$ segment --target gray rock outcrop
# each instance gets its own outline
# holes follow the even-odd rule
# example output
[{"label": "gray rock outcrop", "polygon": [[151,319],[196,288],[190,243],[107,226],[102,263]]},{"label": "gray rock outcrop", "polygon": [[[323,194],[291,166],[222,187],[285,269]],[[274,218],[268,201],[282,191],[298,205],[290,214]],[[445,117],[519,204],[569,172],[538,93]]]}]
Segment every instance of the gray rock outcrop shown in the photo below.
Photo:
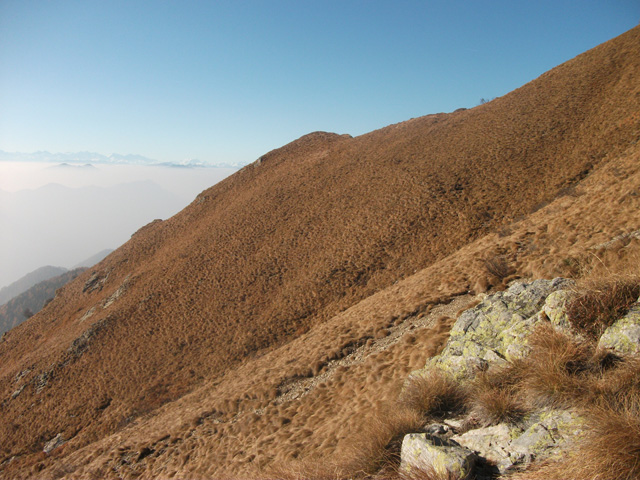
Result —
[{"label": "gray rock outcrop", "polygon": [[621,356],[634,355],[640,354],[640,303],[635,303],[623,317],[605,330],[599,341],[598,348],[607,349]]},{"label": "gray rock outcrop", "polygon": [[456,478],[464,479],[468,477],[472,471],[476,456],[471,450],[460,445],[453,441],[444,439],[424,433],[413,433],[405,436],[402,443],[401,456],[402,460],[400,470],[406,474],[419,474],[423,472],[432,472],[441,476],[452,475]]},{"label": "gray rock outcrop", "polygon": [[551,297],[553,303],[548,306],[544,303],[551,294],[572,284],[569,280],[559,278],[552,280],[537,280],[530,283],[516,282],[508,290],[484,297],[480,304],[462,313],[452,328],[448,342],[442,353],[431,360],[426,368],[436,367],[457,379],[469,378],[479,370],[485,370],[490,365],[506,364],[510,360],[523,357],[528,353],[527,338],[535,325],[547,317],[540,315],[547,309],[551,311],[557,306],[558,301],[557,297]]},{"label": "gray rock outcrop", "polygon": [[[506,291],[484,296],[478,305],[462,313],[452,328],[447,344],[441,353],[429,360],[423,369],[412,372],[408,380],[417,376],[426,376],[435,369],[463,384],[473,379],[479,371],[504,366],[527,355],[530,350],[528,343],[529,335],[540,322],[551,324],[553,328],[580,341],[585,338],[570,325],[566,310],[573,293],[573,281],[558,278],[553,280],[537,280],[529,283],[521,282],[513,283]],[[401,461],[405,471],[418,468],[468,475],[467,466],[475,463],[491,467],[492,475],[503,474],[526,465],[536,459],[552,458],[558,455],[582,433],[583,421],[575,411],[559,409],[544,409],[529,413],[515,423],[505,423],[464,430],[465,422],[455,418],[442,419],[443,428],[431,428],[428,433],[407,435],[403,444]],[[640,354],[640,304],[635,304],[628,313],[606,330],[600,340],[599,347],[610,350],[619,355]],[[477,456],[473,462],[458,449],[464,447]]]}]

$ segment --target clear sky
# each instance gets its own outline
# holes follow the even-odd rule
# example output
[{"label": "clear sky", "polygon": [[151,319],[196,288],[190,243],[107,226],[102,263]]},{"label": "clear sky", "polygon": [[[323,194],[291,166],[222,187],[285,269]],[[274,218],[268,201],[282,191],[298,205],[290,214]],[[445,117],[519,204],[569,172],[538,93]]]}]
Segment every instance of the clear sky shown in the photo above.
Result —
[{"label": "clear sky", "polygon": [[319,0],[147,1],[125,0],[0,0],[0,150],[26,152],[45,150],[52,152],[85,151],[140,154],[163,162],[194,158],[207,162],[247,162],[310,131],[323,130],[356,135],[417,116],[475,106],[480,99],[504,95],[555,66],[639,24],[640,4],[639,0],[522,0],[489,1],[475,0],[387,1]]}]

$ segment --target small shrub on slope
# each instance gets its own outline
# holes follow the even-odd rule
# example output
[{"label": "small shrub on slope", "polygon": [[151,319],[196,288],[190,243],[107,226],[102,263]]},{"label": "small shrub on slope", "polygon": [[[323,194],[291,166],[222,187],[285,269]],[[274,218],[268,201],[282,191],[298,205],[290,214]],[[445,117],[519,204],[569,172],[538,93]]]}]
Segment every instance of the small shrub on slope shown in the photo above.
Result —
[{"label": "small shrub on slope", "polygon": [[512,273],[512,269],[507,262],[506,258],[501,255],[495,255],[489,257],[484,260],[484,264],[487,272],[501,281],[507,277]]}]

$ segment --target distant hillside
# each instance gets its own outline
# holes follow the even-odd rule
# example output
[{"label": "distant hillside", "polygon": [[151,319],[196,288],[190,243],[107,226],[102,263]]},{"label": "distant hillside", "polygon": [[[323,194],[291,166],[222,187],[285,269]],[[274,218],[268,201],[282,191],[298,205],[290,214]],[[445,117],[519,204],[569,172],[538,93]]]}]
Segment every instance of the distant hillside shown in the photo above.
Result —
[{"label": "distant hillside", "polygon": [[3,305],[13,298],[22,293],[38,283],[60,275],[67,271],[67,269],[63,267],[45,266],[33,271],[16,281],[0,290],[0,305]]},{"label": "distant hillside", "polygon": [[505,96],[467,110],[412,119],[358,137],[322,132],[311,133],[269,153],[201,194],[187,207],[170,219],[148,223],[106,259],[60,289],[52,302],[40,313],[7,333],[0,343],[0,476],[11,478],[301,478],[300,463],[306,461],[312,478],[334,478],[316,473],[340,460],[343,478],[362,476],[361,458],[395,440],[393,436],[371,437],[368,427],[393,414],[393,403],[407,374],[439,351],[456,314],[479,294],[517,277],[536,278],[580,274],[598,264],[610,268],[631,263],[640,250],[640,240],[633,234],[640,226],[640,31],[638,27],[563,64]]},{"label": "distant hillside", "polygon": [[24,292],[8,301],[8,302],[0,307],[0,334],[1,334],[13,328],[40,311],[47,303],[53,299],[57,290],[79,275],[87,269],[85,268],[78,268],[69,271],[63,270],[65,273],[40,282],[32,286]]}]

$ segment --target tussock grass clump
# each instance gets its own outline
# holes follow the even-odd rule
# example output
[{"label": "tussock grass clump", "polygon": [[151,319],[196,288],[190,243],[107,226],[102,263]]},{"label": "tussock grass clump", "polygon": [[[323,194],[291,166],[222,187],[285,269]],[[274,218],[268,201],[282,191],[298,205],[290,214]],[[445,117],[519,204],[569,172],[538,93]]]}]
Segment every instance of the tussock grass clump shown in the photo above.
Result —
[{"label": "tussock grass clump", "polygon": [[636,358],[631,358],[617,363],[610,369],[591,379],[589,388],[591,403],[599,405],[607,405],[612,408],[616,408],[630,396],[640,398],[640,359]]},{"label": "tussock grass clump", "polygon": [[528,471],[514,476],[512,480],[580,480],[591,479],[614,480],[630,480],[640,478],[640,397],[637,392],[632,395],[626,395],[618,400],[617,404],[589,406],[582,410],[585,420],[583,434],[566,457],[561,460],[535,466]]},{"label": "tussock grass clump", "polygon": [[523,396],[532,407],[561,407],[573,405],[577,398],[582,398],[588,390],[588,386],[585,381],[585,376],[598,368],[593,361],[594,345],[580,342],[554,329],[549,325],[539,325],[529,338],[529,342],[532,348],[530,354],[524,359],[514,362],[513,369],[519,379]]},{"label": "tussock grass clump", "polygon": [[631,305],[636,302],[640,294],[640,277],[631,276],[597,279],[585,284],[577,290],[576,294],[567,307],[567,316],[572,325],[592,338],[597,339],[607,327],[626,313]]},{"label": "tussock grass clump", "polygon": [[502,255],[494,255],[489,257],[485,258],[484,263],[485,268],[488,273],[497,278],[500,282],[507,277],[512,273],[512,269],[509,265],[506,258]]},{"label": "tussock grass clump", "polygon": [[[556,374],[550,375],[550,379],[556,386],[555,395],[561,399],[564,407],[575,409],[583,421],[582,432],[569,452],[557,461],[550,461],[537,465],[525,472],[514,476],[513,480],[582,480],[586,479],[625,480],[640,478],[640,359],[634,358],[612,360],[601,352],[593,351],[590,357],[583,353],[573,358],[581,368],[567,370],[571,378]],[[528,394],[533,391],[528,370],[524,385]],[[533,354],[541,359],[541,354],[534,349]],[[550,349],[547,354],[558,350]],[[562,380],[558,388],[558,380]]]},{"label": "tussock grass clump", "polygon": [[640,398],[637,391],[623,399],[616,401],[614,405],[591,407],[586,412],[588,429],[585,437],[578,449],[580,460],[576,465],[582,478],[601,478],[624,479],[640,478]]},{"label": "tussock grass clump", "polygon": [[428,418],[441,418],[449,414],[461,413],[465,410],[468,393],[466,387],[439,370],[431,370],[426,373],[410,377],[405,386],[400,397],[400,403],[410,409]]},{"label": "tussock grass clump", "polygon": [[519,391],[520,378],[515,368],[511,367],[493,369],[479,374],[470,384],[469,406],[473,419],[483,425],[493,425],[504,422],[514,423],[521,419],[528,411]]},{"label": "tussock grass clump", "polygon": [[283,480],[339,480],[339,475],[332,466],[315,461],[297,461],[280,462],[272,466],[266,471],[261,472],[261,478]]},{"label": "tussock grass clump", "polygon": [[423,418],[418,412],[397,404],[394,408],[385,408],[381,414],[367,425],[362,435],[358,436],[343,453],[342,457],[337,459],[337,466],[336,471],[343,477],[363,476],[376,474],[390,477],[399,463],[402,440],[406,434],[422,430],[423,424]]}]

